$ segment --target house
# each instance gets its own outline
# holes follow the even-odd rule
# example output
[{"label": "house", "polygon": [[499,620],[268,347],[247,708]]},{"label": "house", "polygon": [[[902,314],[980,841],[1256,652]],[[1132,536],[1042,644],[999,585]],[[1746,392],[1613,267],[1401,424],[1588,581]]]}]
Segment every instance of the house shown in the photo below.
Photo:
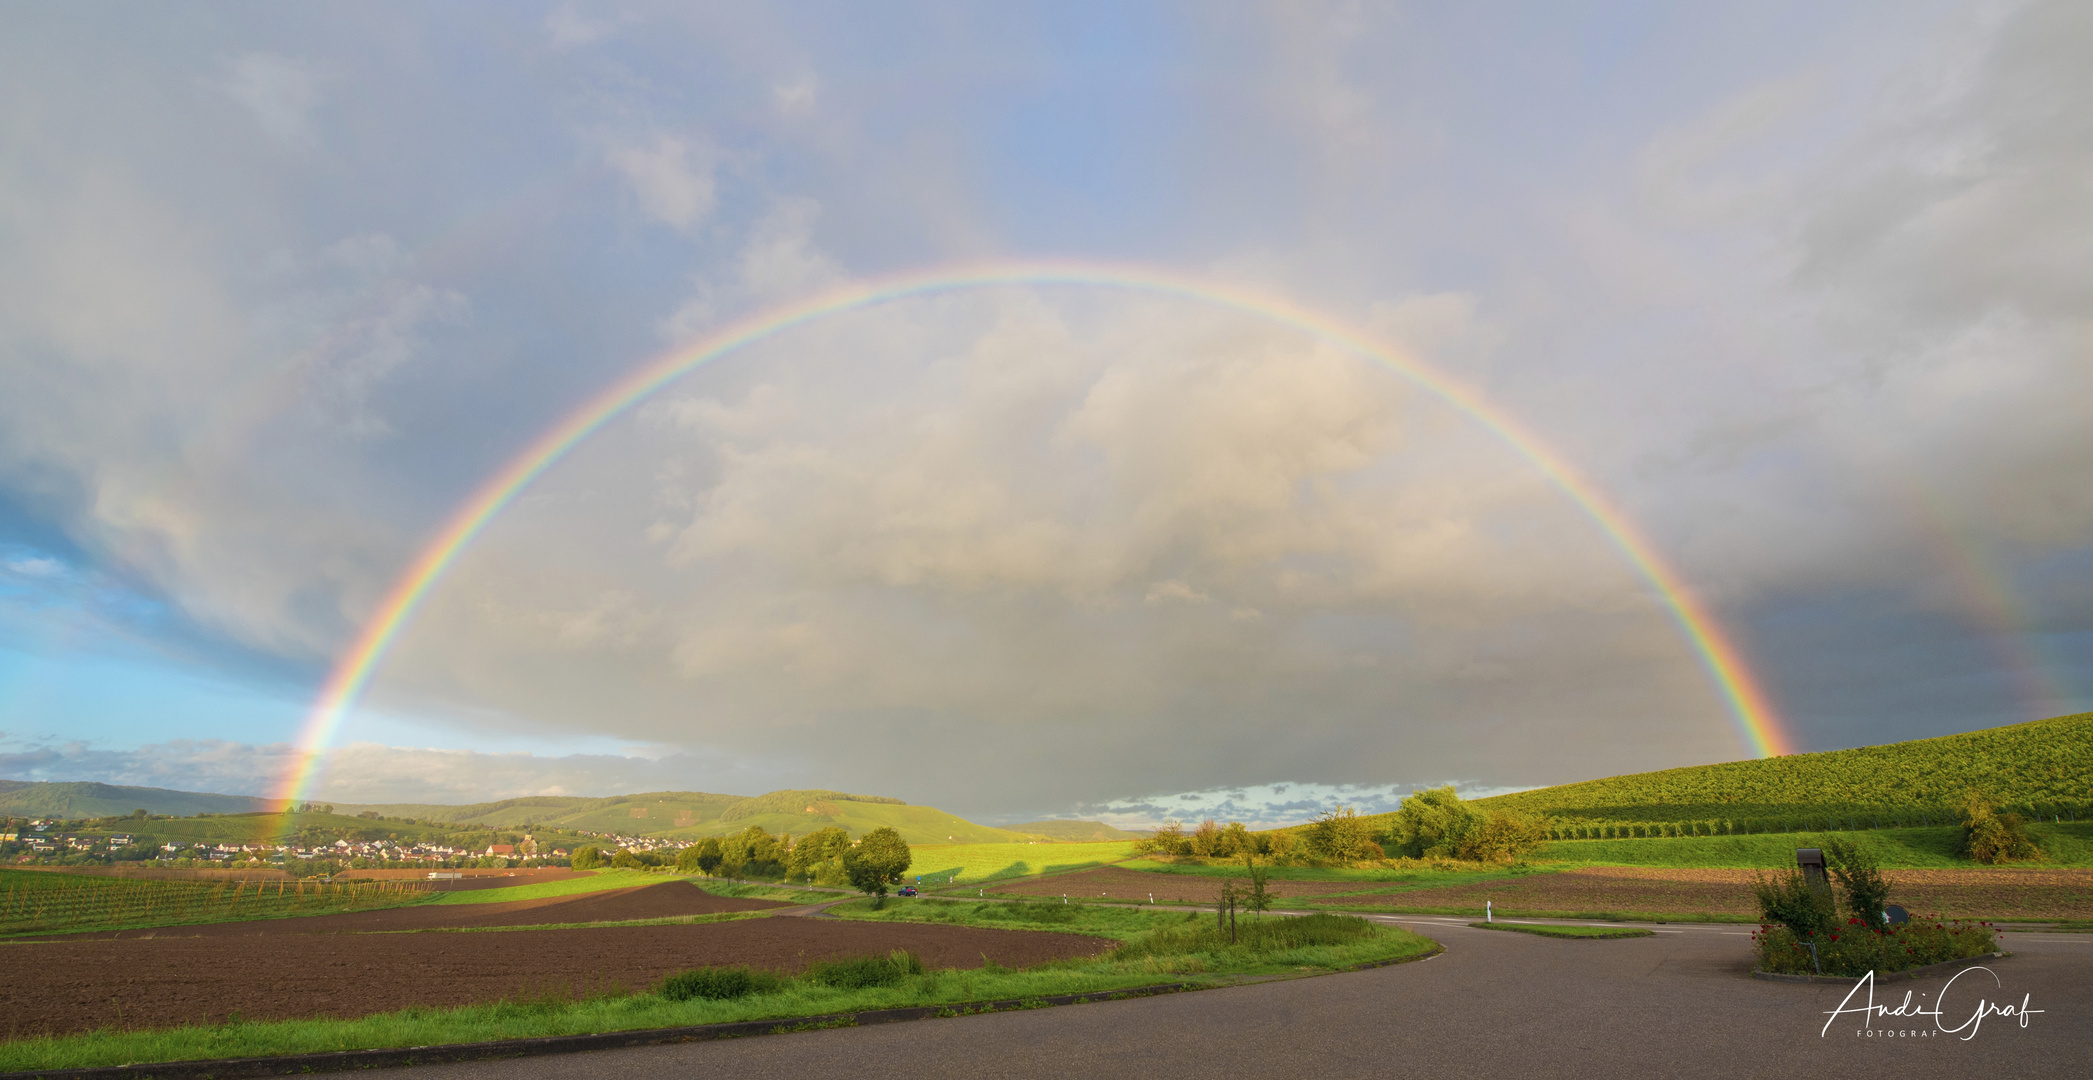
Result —
[{"label": "house", "polygon": [[485,854],[489,856],[497,856],[510,857],[514,855],[515,849],[513,845],[501,844],[490,845]]}]

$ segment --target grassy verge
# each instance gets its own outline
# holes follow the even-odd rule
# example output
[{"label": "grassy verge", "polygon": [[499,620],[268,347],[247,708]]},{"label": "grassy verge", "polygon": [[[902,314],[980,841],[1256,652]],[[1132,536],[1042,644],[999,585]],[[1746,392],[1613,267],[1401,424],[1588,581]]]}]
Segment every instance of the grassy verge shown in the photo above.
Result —
[{"label": "grassy verge", "polygon": [[1484,922],[1469,923],[1472,928],[1505,931],[1560,938],[1589,939],[1610,939],[1654,936],[1654,932],[1646,929],[1623,927],[1602,927]]},{"label": "grassy verge", "polygon": [[722,897],[779,901],[796,904],[810,904],[821,903],[857,894],[824,888],[810,890],[803,888],[705,878],[693,878],[688,880],[706,892]]},{"label": "grassy verge", "polygon": [[1102,994],[1160,982],[1191,981],[1223,983],[1236,976],[1295,975],[1427,954],[1436,947],[1428,938],[1339,916],[1241,921],[1235,943],[1216,931],[1213,919],[1185,913],[1034,905],[979,904],[928,900],[890,903],[875,911],[866,900],[844,906],[848,917],[1097,933],[1126,944],[1102,957],[1051,962],[1023,970],[990,968],[901,974],[885,985],[846,989],[808,976],[765,981],[767,990],[727,1000],[672,1000],[658,992],[602,994],[578,1000],[563,995],[458,1008],[414,1008],[356,1019],[238,1023],[142,1032],[103,1032],[0,1043],[0,1071],[23,1071],[473,1042],[755,1020],[780,1020],[908,1006],[933,1006],[1070,994]]}]

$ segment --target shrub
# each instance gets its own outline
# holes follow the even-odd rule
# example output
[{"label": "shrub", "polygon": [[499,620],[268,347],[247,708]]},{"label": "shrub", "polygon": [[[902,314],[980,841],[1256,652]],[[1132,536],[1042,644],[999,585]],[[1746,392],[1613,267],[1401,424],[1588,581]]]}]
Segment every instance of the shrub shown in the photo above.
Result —
[{"label": "shrub", "polygon": [[1513,858],[1536,848],[1547,839],[1549,827],[1543,820],[1508,810],[1493,810],[1481,823],[1471,828],[1459,841],[1457,852],[1461,858],[1481,861],[1510,862]]},{"label": "shrub", "polygon": [[883,957],[873,956],[848,957],[832,961],[819,961],[808,965],[802,974],[803,978],[812,983],[839,989],[857,989],[893,985],[908,977],[925,974],[924,964],[916,954],[903,950],[896,950]]},{"label": "shrub", "polygon": [[638,868],[644,865],[632,852],[620,849],[613,856],[610,861],[610,866],[614,868]]},{"label": "shrub", "polygon": [[1153,836],[1136,841],[1134,849],[1138,854],[1187,855],[1192,853],[1191,841],[1186,835],[1181,822],[1170,820],[1156,830]]},{"label": "shrub", "polygon": [[1824,850],[1831,874],[1838,884],[1846,904],[1847,913],[1873,926],[1882,924],[1891,882],[1881,873],[1878,862],[1872,853],[1857,843],[1835,838],[1825,841]]},{"label": "shrub", "polygon": [[583,870],[592,869],[602,864],[603,860],[600,849],[594,846],[584,846],[574,851],[569,862],[574,870]]},{"label": "shrub", "polygon": [[1930,964],[1985,955],[1997,950],[1996,933],[1988,924],[1942,920],[1935,916],[1893,926],[1873,927],[1855,917],[1833,925],[1813,939],[1817,945],[1815,964],[1805,943],[1783,925],[1763,925],[1753,937],[1759,968],[1772,973],[1813,974],[1821,967],[1822,974],[1857,977],[1870,971],[1885,973]]},{"label": "shrub", "polygon": [[1395,846],[1405,855],[1415,858],[1450,858],[1458,855],[1461,842],[1482,820],[1482,815],[1460,799],[1451,784],[1442,787],[1414,792],[1402,800],[1393,824]]},{"label": "shrub", "polygon": [[1329,861],[1349,862],[1380,857],[1384,854],[1369,824],[1349,807],[1345,806],[1326,812],[1304,828],[1302,840],[1311,858]]},{"label": "shrub", "polygon": [[1760,910],[1761,922],[1785,928],[1796,942],[1806,942],[1828,933],[1835,922],[1836,914],[1830,897],[1812,887],[1799,869],[1792,869],[1771,878],[1755,876],[1754,891]]},{"label": "shrub", "polygon": [[659,995],[671,1001],[685,1001],[694,999],[727,1000],[755,994],[775,993],[782,987],[782,981],[774,974],[741,966],[695,968],[671,975],[664,979],[658,990]]},{"label": "shrub", "polygon": [[1960,850],[1961,855],[1980,863],[1990,864],[2041,858],[2041,853],[2026,834],[2026,820],[2015,813],[2004,813],[1982,796],[1973,793],[1966,797],[1962,810],[1963,835]]}]

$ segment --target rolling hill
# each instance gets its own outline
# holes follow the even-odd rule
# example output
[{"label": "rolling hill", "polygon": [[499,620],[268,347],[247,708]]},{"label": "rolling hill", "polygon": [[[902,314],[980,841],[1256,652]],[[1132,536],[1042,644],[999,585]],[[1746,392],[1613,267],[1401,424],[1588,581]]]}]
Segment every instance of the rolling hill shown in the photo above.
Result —
[{"label": "rolling hill", "polygon": [[1972,790],[2026,813],[2084,817],[2093,807],[2093,712],[1953,735],[1859,748],[1664,770],[1567,784],[1477,800],[1477,806],[1548,815],[1562,822],[1624,823],[1699,821],[1719,819],[1775,822],[1799,818],[1847,816],[1900,821],[1920,815],[1931,822]]},{"label": "rolling hill", "polygon": [[40,817],[47,816],[71,819],[118,816],[143,808],[151,814],[189,816],[201,813],[233,814],[272,810],[280,807],[281,801],[254,797],[191,792],[152,787],[119,786],[93,782],[47,782],[0,780],[0,816]]}]

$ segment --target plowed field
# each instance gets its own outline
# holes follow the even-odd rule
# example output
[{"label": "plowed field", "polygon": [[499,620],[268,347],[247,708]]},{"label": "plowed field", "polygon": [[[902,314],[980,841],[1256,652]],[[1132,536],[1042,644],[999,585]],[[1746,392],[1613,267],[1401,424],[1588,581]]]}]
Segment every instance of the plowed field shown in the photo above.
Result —
[{"label": "plowed field", "polygon": [[291,933],[258,940],[200,936],[0,943],[0,1015],[10,1036],[222,1022],[234,1011],[249,1020],[358,1016],[416,1005],[450,1006],[559,993],[580,994],[607,987],[644,988],[668,973],[697,965],[746,964],[789,973],[812,961],[908,948],[933,967],[979,967],[985,957],[1011,967],[1102,952],[1113,943],[1083,935],[790,917],[777,917],[710,924],[527,930],[475,933]]},{"label": "plowed field", "polygon": [[[1691,914],[1756,915],[1751,870],[1593,867],[1455,886],[1398,890],[1372,895],[1319,898],[1308,903],[1331,906],[1481,909],[1486,901],[1505,911],[1573,913],[1624,912]],[[1887,871],[1892,882],[1891,901],[1915,913],[1933,913],[1956,918],[2093,919],[2093,869],[1971,869],[1912,869]]]},{"label": "plowed field", "polygon": [[784,908],[792,905],[772,901],[718,897],[681,880],[625,889],[499,903],[415,906],[348,913],[165,927],[86,935],[71,935],[69,939],[204,937],[224,938],[308,934],[334,934],[524,926],[623,921]]}]

